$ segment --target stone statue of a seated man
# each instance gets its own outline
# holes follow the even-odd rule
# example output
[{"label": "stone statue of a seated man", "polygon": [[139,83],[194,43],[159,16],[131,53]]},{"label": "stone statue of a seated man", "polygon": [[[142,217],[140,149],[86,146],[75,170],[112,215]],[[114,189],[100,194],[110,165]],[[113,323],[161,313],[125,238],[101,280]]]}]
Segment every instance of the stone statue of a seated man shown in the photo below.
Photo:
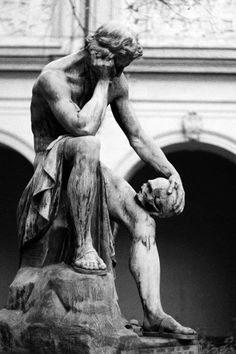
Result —
[{"label": "stone statue of a seated man", "polygon": [[174,211],[177,215],[184,209],[184,192],[180,176],[161,150],[151,138],[146,136],[136,117],[129,100],[129,91],[127,81],[122,70],[142,54],[142,49],[132,31],[114,22],[110,22],[100,27],[93,35],[88,38],[86,47],[81,51],[52,62],[45,67],[34,85],[31,106],[31,118],[36,156],[34,175],[24,192],[20,201],[18,211],[18,223],[21,251],[21,266],[32,266],[39,267],[58,262],[64,261],[71,265],[75,272],[103,275],[111,270],[114,253],[110,219],[123,223],[129,231],[133,240],[130,255],[130,267],[138,287],[144,310],[144,329],[149,332],[159,328],[175,333],[190,334],[196,333],[190,328],[184,327],[164,312],[161,305],[159,288],[160,278],[159,258],[155,240],[155,221],[135,198],[135,192],[127,182],[114,174],[99,162],[100,143],[96,135],[103,121],[107,106],[110,105],[115,119],[127,137],[131,146],[142,160],[164,175],[170,181],[169,195],[175,188],[177,195]]}]

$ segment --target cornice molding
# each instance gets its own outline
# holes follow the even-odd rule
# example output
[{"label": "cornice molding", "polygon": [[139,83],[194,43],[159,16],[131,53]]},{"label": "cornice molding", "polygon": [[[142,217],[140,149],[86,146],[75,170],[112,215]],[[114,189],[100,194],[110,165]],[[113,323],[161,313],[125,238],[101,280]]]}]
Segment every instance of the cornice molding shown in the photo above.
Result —
[{"label": "cornice molding", "polygon": [[147,73],[191,73],[195,74],[199,73],[220,74],[236,74],[236,48],[183,48],[177,47],[175,48],[144,48],[144,56],[140,59],[132,63],[125,71],[129,73],[135,72],[136,73],[142,72]]},{"label": "cornice molding", "polygon": [[[125,71],[128,73],[172,73],[213,74],[236,74],[236,49],[230,48],[144,48],[144,56],[140,59],[132,63]],[[66,49],[62,51],[56,45],[52,47],[40,48],[25,48],[21,47],[15,48],[0,47],[0,71],[41,71],[46,64],[51,61],[59,58],[70,53]]]},{"label": "cornice molding", "polygon": [[[62,54],[60,55],[51,54],[45,55],[22,55],[18,56],[6,55],[1,55],[1,50],[0,53],[0,71],[25,72],[34,71],[32,72],[37,72],[41,71],[44,66],[50,62],[63,56]],[[63,54],[66,55],[67,53]]]}]

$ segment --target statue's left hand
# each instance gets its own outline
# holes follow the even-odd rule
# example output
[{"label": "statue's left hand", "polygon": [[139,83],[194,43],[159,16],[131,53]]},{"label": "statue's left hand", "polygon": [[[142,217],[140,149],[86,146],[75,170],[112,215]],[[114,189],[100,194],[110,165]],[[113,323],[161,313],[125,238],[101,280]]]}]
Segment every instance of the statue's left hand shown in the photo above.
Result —
[{"label": "statue's left hand", "polygon": [[180,176],[176,173],[174,174],[172,174],[169,178],[170,185],[168,190],[168,194],[170,194],[172,193],[174,189],[176,189],[177,195],[176,202],[174,206],[174,211],[177,215],[181,213],[182,213],[183,210],[185,205],[185,194]]}]

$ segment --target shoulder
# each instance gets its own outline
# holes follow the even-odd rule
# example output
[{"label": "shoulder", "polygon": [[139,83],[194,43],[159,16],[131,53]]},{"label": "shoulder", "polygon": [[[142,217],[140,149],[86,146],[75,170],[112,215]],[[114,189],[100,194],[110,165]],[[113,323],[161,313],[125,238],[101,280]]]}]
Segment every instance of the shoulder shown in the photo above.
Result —
[{"label": "shoulder", "polygon": [[59,94],[60,92],[65,93],[65,91],[68,91],[68,86],[66,80],[66,76],[64,72],[60,70],[48,69],[45,68],[39,76],[36,81],[33,88],[33,93],[36,94],[40,94],[42,95],[47,94],[50,99],[51,96],[55,96]]},{"label": "shoulder", "polygon": [[66,82],[66,76],[64,72],[60,70],[46,69],[44,70],[43,70],[36,81],[35,86],[41,88],[47,89],[56,84],[62,84]]}]

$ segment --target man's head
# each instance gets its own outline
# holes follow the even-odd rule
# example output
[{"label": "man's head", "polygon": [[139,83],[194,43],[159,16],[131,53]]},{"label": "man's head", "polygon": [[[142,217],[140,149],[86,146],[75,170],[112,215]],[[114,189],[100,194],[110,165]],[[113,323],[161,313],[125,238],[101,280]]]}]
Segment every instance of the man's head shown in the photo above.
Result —
[{"label": "man's head", "polygon": [[130,64],[130,62],[142,55],[142,48],[139,43],[136,36],[132,30],[125,26],[121,26],[121,24],[117,22],[112,21],[103,25],[97,29],[95,33],[87,38],[87,47],[90,53],[95,52],[96,55],[100,57],[105,58],[109,57],[111,59],[113,58],[116,66],[117,74],[121,73],[124,67]]},{"label": "man's head", "polygon": [[176,188],[172,193],[168,195],[168,190],[170,186],[169,180],[165,178],[160,177],[153,180],[150,180],[142,185],[141,189],[137,195],[137,198],[143,207],[148,211],[154,215],[156,215],[161,218],[171,217],[171,216],[175,215],[174,206],[176,202],[177,196]]}]

